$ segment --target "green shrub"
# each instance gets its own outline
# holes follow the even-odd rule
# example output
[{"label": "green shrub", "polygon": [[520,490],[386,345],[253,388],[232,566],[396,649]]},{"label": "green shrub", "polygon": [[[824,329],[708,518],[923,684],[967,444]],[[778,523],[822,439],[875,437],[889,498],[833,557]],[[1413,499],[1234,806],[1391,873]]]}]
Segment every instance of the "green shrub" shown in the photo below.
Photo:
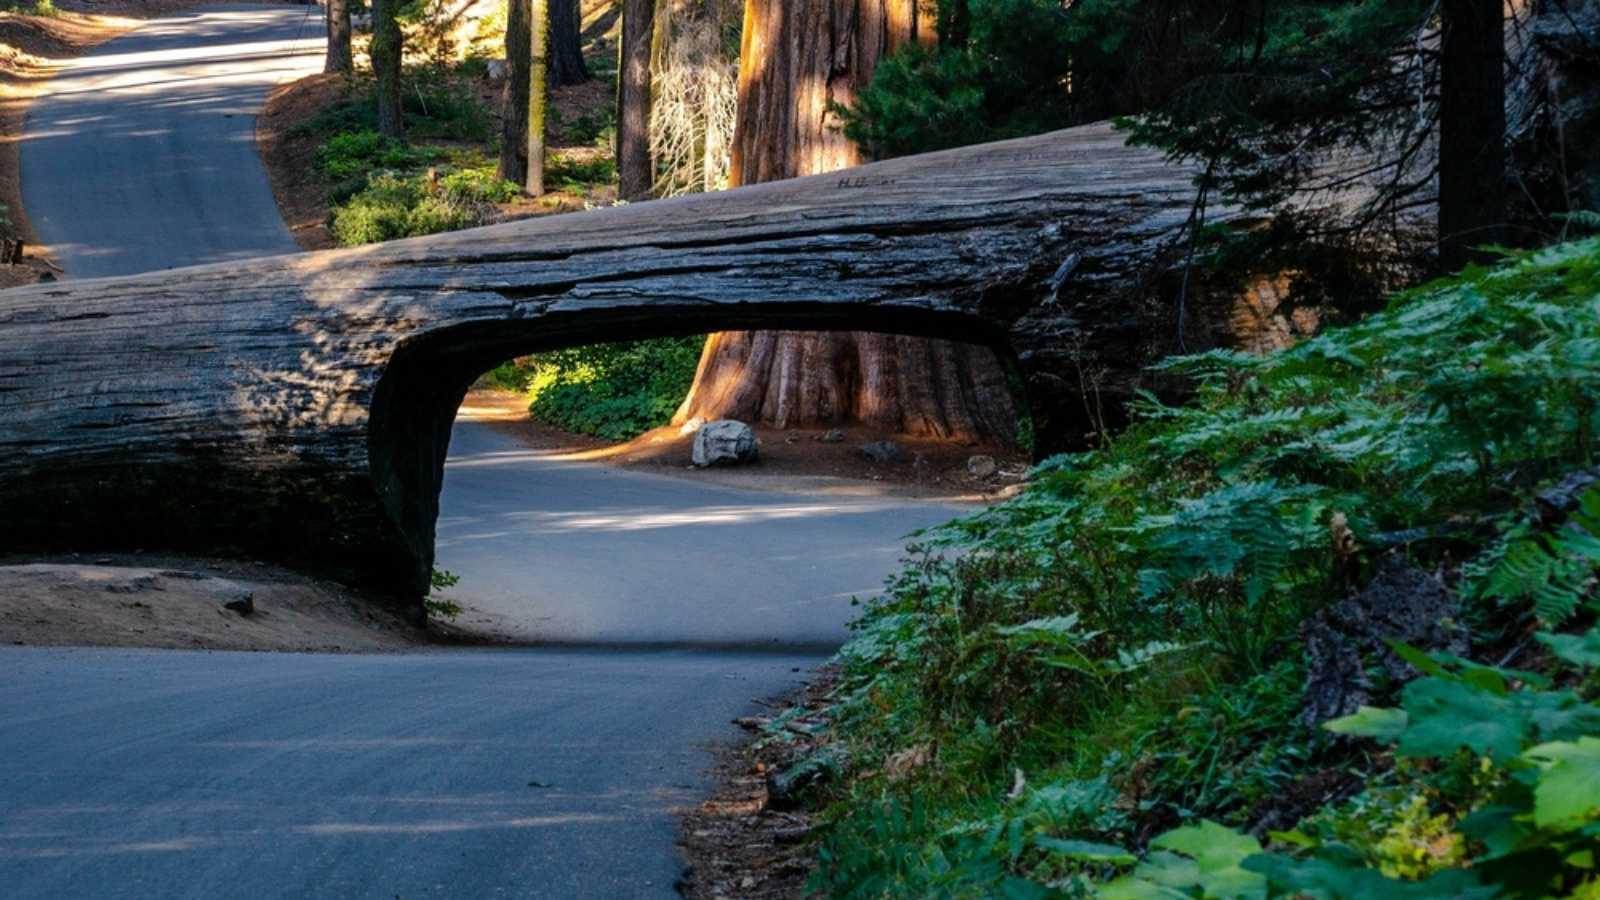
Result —
[{"label": "green shrub", "polygon": [[483,203],[504,203],[515,199],[521,192],[517,185],[499,177],[493,167],[461,169],[441,176],[440,184],[447,193],[460,199]]},{"label": "green shrub", "polygon": [[344,181],[364,176],[376,169],[406,169],[426,164],[437,157],[437,152],[427,148],[413,148],[401,142],[384,136],[373,130],[336,133],[326,140],[316,153],[316,164],[321,171],[332,179]]},{"label": "green shrub", "polygon": [[704,340],[701,336],[591,345],[539,354],[504,365],[488,375],[489,383],[529,393],[532,418],[573,432],[590,434],[613,440],[627,440],[668,422],[690,387]]},{"label": "green shrub", "polygon": [[[1452,893],[1521,896],[1586,896],[1596,890],[1593,864],[1576,842],[1599,831],[1600,802],[1539,820],[1540,773],[1561,772],[1569,785],[1596,775],[1592,765],[1600,633],[1559,630],[1594,623],[1600,560],[1600,491],[1557,532],[1524,511],[1530,496],[1571,470],[1594,465],[1600,374],[1600,240],[1590,239],[1515,258],[1404,294],[1384,312],[1266,358],[1218,351],[1165,364],[1195,382],[1193,400],[1177,408],[1146,398],[1132,426],[1103,450],[1045,461],[1022,496],[924,536],[907,567],[867,609],[844,651],[831,714],[833,751],[855,763],[826,817],[815,886],[835,896],[1061,897],[1106,891],[1108,896],[1428,896]],[[1427,677],[1404,690],[1400,712],[1373,713],[1344,727],[1349,734],[1396,728],[1401,766],[1357,743],[1328,741],[1299,723],[1304,673],[1299,625],[1359,581],[1391,550],[1457,584],[1475,651],[1498,660],[1540,626],[1550,653],[1589,669],[1573,674],[1504,673],[1479,663],[1407,657]],[[1372,786],[1356,813],[1323,808],[1273,861],[1256,862],[1262,844],[1235,832],[1257,822],[1258,809],[1318,778],[1365,778]],[[887,763],[916,749],[927,764],[896,776]]]},{"label": "green shrub", "polygon": [[365,188],[343,205],[333,209],[330,231],[342,246],[354,246],[472,227],[482,222],[482,214],[475,205],[441,190],[432,190],[425,176],[404,177],[388,173],[382,173],[373,177]]},{"label": "green shrub", "polygon": [[601,155],[585,159],[560,153],[552,154],[547,163],[546,174],[547,182],[557,190],[581,193],[591,188],[613,183],[618,178],[614,158]]}]

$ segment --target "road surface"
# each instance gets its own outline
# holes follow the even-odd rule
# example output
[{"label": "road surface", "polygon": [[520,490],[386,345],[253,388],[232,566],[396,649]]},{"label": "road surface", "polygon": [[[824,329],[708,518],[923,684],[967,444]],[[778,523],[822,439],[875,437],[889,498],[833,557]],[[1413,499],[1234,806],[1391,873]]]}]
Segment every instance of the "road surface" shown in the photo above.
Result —
[{"label": "road surface", "polygon": [[[453,593],[471,607],[466,618],[523,638],[594,646],[349,656],[0,648],[0,898],[395,898],[402,897],[670,898],[681,869],[671,808],[703,794],[707,743],[734,737],[728,720],[796,684],[844,634],[851,593],[872,591],[892,569],[903,532],[950,517],[950,507],[738,491],[546,459],[477,424],[457,428],[441,504],[440,561],[464,579]],[[270,86],[320,68],[317,8],[215,6],[148,24],[75,63],[32,108],[21,155],[28,215],[74,277],[114,275],[295,249],[273,203],[253,142],[253,117]]]},{"label": "road surface", "polygon": [[442,593],[472,607],[464,620],[524,640],[560,642],[608,641],[715,646],[781,645],[825,652],[841,644],[857,611],[851,598],[874,596],[904,554],[904,535],[960,515],[961,508],[932,503],[750,491],[616,469],[599,464],[554,461],[481,424],[457,423],[447,463],[438,532],[438,565],[462,577],[461,585]]},{"label": "road surface", "polygon": [[256,115],[272,87],[322,70],[324,41],[320,6],[220,5],[153,21],[68,63],[52,80],[50,91],[30,104],[20,151],[23,204],[42,243],[52,249],[71,278],[108,276],[297,251],[277,208],[257,152],[254,131]]},{"label": "road surface", "polygon": [[723,653],[520,650],[367,656],[40,649],[0,648],[0,895],[9,900],[125,900],[248,898],[672,898],[680,871],[672,809],[704,796],[705,740],[728,733],[727,715],[749,710],[751,698],[800,679],[814,658]]}]

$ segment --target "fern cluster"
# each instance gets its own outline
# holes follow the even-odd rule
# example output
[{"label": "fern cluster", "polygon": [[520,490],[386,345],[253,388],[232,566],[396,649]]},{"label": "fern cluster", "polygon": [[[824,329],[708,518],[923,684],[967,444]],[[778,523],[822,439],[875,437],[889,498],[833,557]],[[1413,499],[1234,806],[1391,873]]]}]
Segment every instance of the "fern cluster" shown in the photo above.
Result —
[{"label": "fern cluster", "polygon": [[[1398,552],[1457,586],[1479,645],[1514,642],[1519,629],[1570,627],[1591,618],[1600,548],[1600,495],[1552,530],[1525,513],[1531,495],[1568,472],[1593,465],[1600,383],[1600,240],[1584,240],[1521,256],[1407,293],[1382,313],[1266,358],[1222,351],[1175,360],[1164,367],[1194,380],[1194,396],[1181,407],[1144,397],[1131,428],[1104,450],[1047,460],[1022,497],[924,536],[915,557],[867,609],[842,659],[834,735],[861,766],[833,809],[817,885],[837,896],[1072,896],[1094,872],[1106,873],[1164,828],[1208,819],[1227,829],[1251,824],[1290,787],[1326,773],[1370,769],[1374,759],[1350,744],[1319,738],[1297,722],[1304,665],[1296,631],[1307,616],[1365,581],[1381,556]],[[932,762],[907,778],[874,774],[877,761],[919,747]],[[1043,810],[1029,804],[1045,791],[1064,797],[1109,794],[1109,806]],[[1044,841],[1087,841],[1090,851],[1072,853]],[[1019,770],[1031,789],[1012,791]]]}]

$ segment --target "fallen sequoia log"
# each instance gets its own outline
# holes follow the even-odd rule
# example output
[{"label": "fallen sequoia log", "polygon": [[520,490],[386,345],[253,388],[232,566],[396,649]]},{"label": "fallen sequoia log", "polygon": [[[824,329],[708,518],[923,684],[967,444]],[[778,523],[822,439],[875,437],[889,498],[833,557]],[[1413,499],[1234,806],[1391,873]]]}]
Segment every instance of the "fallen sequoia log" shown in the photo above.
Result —
[{"label": "fallen sequoia log", "polygon": [[1097,367],[1110,372],[1100,390],[1120,397],[1142,366],[1171,345],[1148,334],[1152,303],[1152,266],[1188,218],[1194,198],[1189,175],[1100,125],[1031,138],[879,163],[846,172],[347,250],[286,256],[119,278],[58,283],[0,293],[0,549],[136,548],[248,554],[327,572],[417,605],[430,575],[443,462],[455,411],[474,377],[513,355],[581,343],[746,328],[877,330],[989,343],[1020,364],[1044,448],[1063,446],[1084,430],[1084,384],[1069,373]]}]

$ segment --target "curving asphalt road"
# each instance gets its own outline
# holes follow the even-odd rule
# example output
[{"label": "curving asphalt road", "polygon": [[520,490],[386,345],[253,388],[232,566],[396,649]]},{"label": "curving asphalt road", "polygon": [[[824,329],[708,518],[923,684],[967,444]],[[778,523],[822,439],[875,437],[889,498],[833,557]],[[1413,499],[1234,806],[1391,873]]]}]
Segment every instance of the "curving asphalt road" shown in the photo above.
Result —
[{"label": "curving asphalt road", "polygon": [[254,130],[257,112],[274,86],[322,70],[324,45],[320,6],[219,5],[153,21],[68,63],[52,80],[50,92],[30,105],[20,151],[23,203],[41,242],[51,248],[71,277],[113,276],[298,250],[277,208],[256,148]]},{"label": "curving asphalt road", "polygon": [[[440,519],[440,562],[464,578],[453,592],[475,623],[529,640],[596,646],[344,656],[0,648],[0,898],[413,898],[418,897],[671,898],[680,867],[671,808],[704,791],[705,743],[734,736],[727,720],[793,685],[844,637],[851,593],[871,592],[893,568],[903,532],[950,517],[951,507],[739,491],[549,459],[479,425],[456,427]],[[24,197],[31,219],[74,276],[114,275],[295,249],[275,209],[253,145],[253,116],[270,85],[318,68],[317,12],[301,6],[225,6],[152,22],[77,62],[32,109],[23,146]]]}]

